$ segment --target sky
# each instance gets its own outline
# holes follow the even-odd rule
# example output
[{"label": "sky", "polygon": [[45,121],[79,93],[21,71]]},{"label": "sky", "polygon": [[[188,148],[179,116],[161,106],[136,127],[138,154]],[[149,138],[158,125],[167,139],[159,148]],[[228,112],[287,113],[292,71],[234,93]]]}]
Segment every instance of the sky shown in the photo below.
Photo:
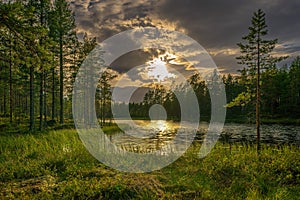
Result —
[{"label": "sky", "polygon": [[78,29],[78,36],[81,37],[85,31],[90,37],[96,37],[99,43],[117,33],[137,27],[142,27],[151,26],[179,31],[193,38],[207,50],[222,73],[235,73],[242,67],[237,64],[235,58],[239,53],[236,43],[241,42],[241,38],[247,34],[253,12],[260,8],[266,13],[266,20],[269,31],[268,38],[273,39],[278,37],[279,43],[275,50],[276,54],[281,55],[288,55],[291,57],[285,62],[289,62],[292,58],[300,54],[300,0],[186,0],[162,0],[158,1],[150,0],[119,0],[115,1],[109,0],[70,0],[72,10],[75,12],[76,22]]}]

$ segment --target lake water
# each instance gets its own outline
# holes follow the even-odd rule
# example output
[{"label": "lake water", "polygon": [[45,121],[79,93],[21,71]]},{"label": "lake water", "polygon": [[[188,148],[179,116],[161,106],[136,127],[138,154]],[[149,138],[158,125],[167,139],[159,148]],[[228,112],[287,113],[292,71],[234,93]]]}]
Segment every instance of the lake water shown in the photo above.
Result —
[{"label": "lake water", "polygon": [[[116,133],[107,135],[111,142],[117,146],[127,151],[138,152],[149,152],[161,149],[172,143],[177,134],[177,131],[180,126],[180,124],[176,122],[158,120],[154,121],[138,120],[134,120],[133,124],[125,120],[119,122],[120,126],[127,134],[123,133]],[[269,144],[286,144],[284,143],[300,145],[300,126],[267,125],[261,125],[261,142]],[[256,142],[256,138],[255,125],[243,124],[225,124],[222,132],[219,138],[220,142],[241,143],[245,143],[247,144]],[[188,127],[181,127],[184,131],[180,133],[180,138],[175,138],[179,145],[189,145],[192,138],[196,142],[202,142],[206,135],[209,124],[204,122],[199,124],[199,127],[195,139],[193,134],[189,132]]]}]

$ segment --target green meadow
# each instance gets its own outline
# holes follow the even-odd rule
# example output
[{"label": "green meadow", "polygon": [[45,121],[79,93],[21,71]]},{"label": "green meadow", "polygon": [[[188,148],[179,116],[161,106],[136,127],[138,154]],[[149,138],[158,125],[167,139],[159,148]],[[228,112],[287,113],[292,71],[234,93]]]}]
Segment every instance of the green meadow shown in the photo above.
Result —
[{"label": "green meadow", "polygon": [[201,160],[197,155],[201,144],[194,143],[182,157],[172,164],[158,171],[141,174],[123,173],[105,166],[90,155],[83,145],[74,129],[55,130],[32,134],[0,134],[0,199],[297,199],[300,195],[300,146],[287,145],[283,146],[271,146],[263,145],[259,156],[254,146],[231,145],[218,143],[210,154]]}]

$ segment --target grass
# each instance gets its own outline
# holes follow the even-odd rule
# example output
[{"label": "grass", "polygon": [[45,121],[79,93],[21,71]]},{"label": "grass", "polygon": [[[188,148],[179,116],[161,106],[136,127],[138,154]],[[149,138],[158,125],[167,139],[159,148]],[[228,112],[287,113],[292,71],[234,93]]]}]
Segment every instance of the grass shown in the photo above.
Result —
[{"label": "grass", "polygon": [[300,195],[300,150],[298,146],[264,146],[259,157],[254,147],[234,145],[230,149],[228,145],[219,143],[208,156],[203,159],[197,157],[200,145],[195,143],[182,157],[172,164],[165,168],[151,173],[139,174],[122,173],[107,167],[100,163],[89,154],[82,144],[75,130],[70,129],[31,134],[0,134],[0,199],[297,199]]}]

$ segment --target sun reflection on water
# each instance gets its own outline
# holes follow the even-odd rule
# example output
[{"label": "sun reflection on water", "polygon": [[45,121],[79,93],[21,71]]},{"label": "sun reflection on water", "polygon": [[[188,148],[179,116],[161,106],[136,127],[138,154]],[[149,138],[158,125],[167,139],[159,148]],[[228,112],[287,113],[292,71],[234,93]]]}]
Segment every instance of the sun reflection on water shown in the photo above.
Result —
[{"label": "sun reflection on water", "polygon": [[169,129],[170,129],[170,128],[167,122],[163,120],[152,120],[150,124],[148,126],[155,130],[158,130],[160,132],[164,132]]}]

